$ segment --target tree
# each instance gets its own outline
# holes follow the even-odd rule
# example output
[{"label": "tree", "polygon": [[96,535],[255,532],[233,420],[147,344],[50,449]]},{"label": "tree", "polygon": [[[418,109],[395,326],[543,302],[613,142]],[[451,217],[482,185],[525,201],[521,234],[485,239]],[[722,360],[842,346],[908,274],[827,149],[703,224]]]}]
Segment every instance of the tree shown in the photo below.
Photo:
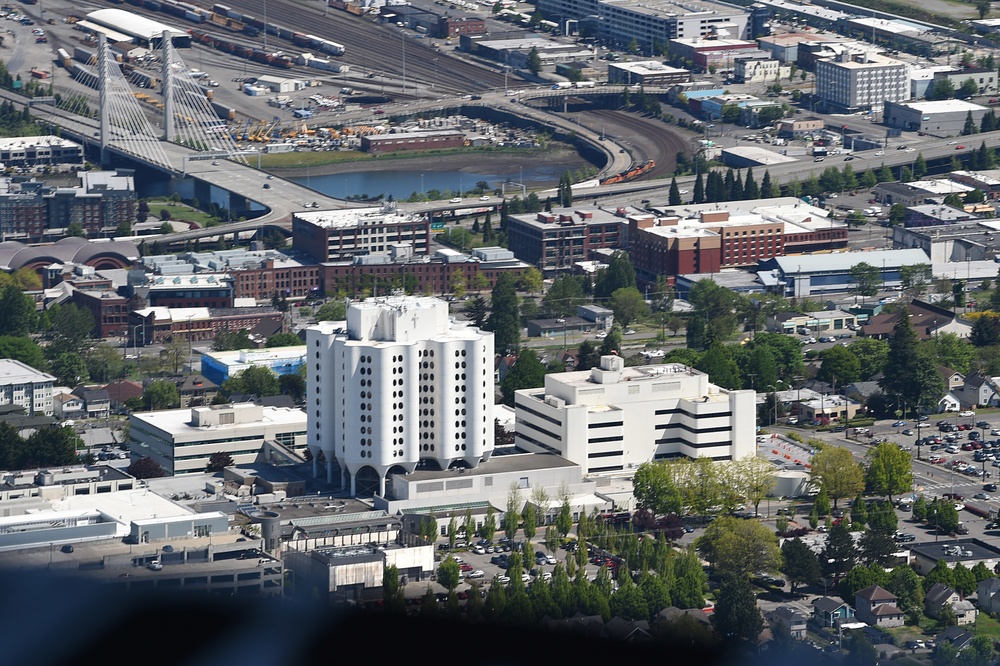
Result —
[{"label": "tree", "polygon": [[781,570],[789,580],[791,593],[794,595],[797,584],[811,585],[820,579],[821,573],[818,558],[807,545],[798,538],[786,540],[781,548],[783,566]]},{"label": "tree", "polygon": [[616,323],[608,333],[601,345],[599,352],[599,356],[616,355],[620,355],[621,351],[621,347],[622,335],[620,326]]},{"label": "tree", "polygon": [[866,475],[866,482],[873,491],[879,495],[886,497],[891,504],[893,495],[898,495],[909,490],[913,481],[911,458],[909,454],[893,442],[883,442],[867,452],[866,459],[867,466]]},{"label": "tree", "polygon": [[758,511],[760,502],[770,493],[774,486],[776,478],[776,471],[774,465],[760,456],[754,455],[749,455],[732,463],[735,473],[735,479],[740,495],[753,505],[756,514]]},{"label": "tree", "polygon": [[680,205],[682,201],[675,174],[675,176],[672,177],[668,196],[668,204],[672,206]]},{"label": "tree", "polygon": [[901,398],[909,407],[928,406],[936,405],[944,391],[944,383],[932,360],[925,355],[918,353],[918,341],[909,316],[901,316],[895,325],[890,343],[888,358],[879,385],[888,394]]},{"label": "tree", "polygon": [[980,20],[984,19],[990,11],[991,7],[991,2],[988,0],[976,0],[975,5],[977,11],[979,15]]},{"label": "tree", "polygon": [[859,360],[848,348],[838,345],[822,351],[822,363],[816,378],[821,381],[843,386],[858,381],[861,375],[861,365]]},{"label": "tree", "polygon": [[708,343],[705,327],[705,319],[701,316],[696,314],[689,317],[686,327],[686,346],[693,350],[704,350]]},{"label": "tree", "polygon": [[618,289],[612,294],[609,306],[614,313],[615,322],[620,323],[621,327],[626,327],[631,323],[649,314],[649,308],[645,301],[641,292],[636,287],[627,287]]},{"label": "tree", "polygon": [[756,602],[748,576],[731,573],[725,577],[722,583],[714,614],[715,625],[718,632],[726,638],[749,641],[756,640],[764,626],[763,618]]},{"label": "tree", "polygon": [[383,573],[383,609],[389,613],[401,613],[405,611],[405,591],[401,584],[399,571],[397,566],[393,565],[389,565],[384,568]]},{"label": "tree", "polygon": [[60,384],[68,386],[75,386],[88,377],[86,364],[79,354],[71,352],[64,352],[57,357],[52,363],[51,370]]},{"label": "tree", "polygon": [[577,306],[585,303],[586,299],[584,288],[579,276],[569,275],[562,275],[554,279],[553,283],[542,299],[542,311],[546,317],[555,318],[575,315]]},{"label": "tree", "polygon": [[339,300],[333,300],[323,304],[315,311],[315,318],[317,322],[324,321],[341,321],[346,320],[346,302]]},{"label": "tree", "polygon": [[437,581],[450,592],[456,588],[461,578],[461,572],[458,562],[451,557],[446,557],[439,566],[437,572]]},{"label": "tree", "polygon": [[820,559],[821,567],[825,575],[839,576],[845,574],[855,566],[856,554],[856,547],[845,521],[841,521],[830,529],[826,546]]},{"label": "tree", "polygon": [[302,375],[298,373],[289,373],[278,376],[279,388],[280,394],[287,395],[296,403],[301,403],[305,397],[306,391],[306,382]]},{"label": "tree", "polygon": [[230,454],[219,450],[211,455],[205,471],[208,473],[216,473],[234,464],[234,460]]},{"label": "tree", "polygon": [[955,95],[955,89],[953,84],[949,78],[945,77],[937,78],[928,91],[927,98],[930,100],[944,100],[953,98]]},{"label": "tree", "polygon": [[882,372],[888,360],[889,346],[888,341],[871,338],[860,338],[850,344],[848,348],[859,360],[861,371],[861,379],[865,381]]},{"label": "tree", "polygon": [[254,344],[250,339],[248,330],[242,329],[238,331],[221,331],[216,334],[213,340],[212,350],[216,351],[232,351],[253,348]]},{"label": "tree", "polygon": [[887,589],[897,596],[899,608],[905,612],[913,608],[922,609],[924,593],[920,577],[912,567],[906,565],[902,565],[894,568],[890,573]]},{"label": "tree", "polygon": [[54,337],[53,344],[63,351],[76,351],[84,340],[89,339],[94,331],[94,318],[90,311],[71,303],[54,306],[48,312],[51,323],[51,331]]},{"label": "tree", "polygon": [[756,573],[779,570],[781,555],[775,534],[761,523],[754,520],[742,520],[727,515],[716,519],[709,524],[703,535],[696,540],[696,545],[704,558],[709,561],[716,570],[733,574],[741,574],[745,576]]},{"label": "tree", "polygon": [[922,344],[927,346],[936,363],[965,374],[969,373],[975,354],[975,348],[955,333],[946,332],[944,333],[935,333],[931,339]]},{"label": "tree", "polygon": [[850,658],[844,661],[852,666],[878,666],[879,662],[879,652],[869,640],[866,635],[860,632],[849,632],[844,639],[843,644]]},{"label": "tree", "polygon": [[980,635],[973,638],[968,646],[962,650],[958,658],[958,666],[990,666],[994,661],[993,657],[994,645],[992,638],[987,635]]},{"label": "tree", "polygon": [[180,399],[178,387],[174,382],[167,380],[157,380],[149,383],[146,387],[143,393],[143,403],[145,408],[153,411],[169,409],[180,406]]},{"label": "tree", "polygon": [[497,529],[497,524],[495,512],[491,506],[489,506],[480,531],[480,536],[488,542],[492,542]]},{"label": "tree", "polygon": [[511,367],[501,384],[501,390],[504,404],[514,407],[514,393],[518,390],[529,388],[538,388],[544,386],[545,367],[538,358],[537,354],[533,349],[525,347],[521,349],[515,362]]},{"label": "tree", "polygon": [[852,292],[864,298],[876,295],[882,283],[882,275],[880,270],[876,267],[866,262],[860,262],[851,267],[850,272],[851,279],[854,284]]},{"label": "tree", "polygon": [[556,520],[556,527],[563,538],[567,538],[566,537],[572,528],[573,523],[572,518],[572,513],[568,496],[564,496],[561,504],[560,511],[557,515]]},{"label": "tree", "polygon": [[[42,348],[31,338],[3,334],[0,338],[0,358],[17,360],[36,369],[44,367],[45,359]],[[115,350],[115,357],[120,360],[120,354]],[[98,349],[104,349],[103,345]]]},{"label": "tree", "polygon": [[526,554],[531,547],[530,543],[537,531],[537,521],[536,508],[531,502],[527,502],[521,515],[522,521],[522,530],[524,534],[526,542]]},{"label": "tree", "polygon": [[483,328],[488,316],[488,305],[485,299],[481,295],[477,295],[465,302],[464,310],[468,318],[472,321],[476,328]]},{"label": "tree", "polygon": [[913,264],[900,267],[900,284],[906,292],[911,298],[920,296],[926,291],[929,280],[932,278],[931,267],[927,264]]},{"label": "tree", "polygon": [[511,354],[518,348],[520,340],[519,304],[514,277],[507,272],[498,278],[491,295],[491,313],[486,324],[486,329],[493,332],[496,351],[501,354]]},{"label": "tree", "polygon": [[651,510],[655,515],[663,515],[680,512],[681,506],[681,496],[672,478],[670,465],[656,461],[643,463],[636,469],[633,479],[633,492],[638,508]]},{"label": "tree", "polygon": [[542,60],[536,47],[532,47],[526,59],[526,66],[532,74],[536,75],[541,71],[542,65]]},{"label": "tree", "polygon": [[864,474],[861,467],[854,459],[850,451],[844,447],[832,446],[826,446],[813,457],[811,473],[813,478],[829,495],[833,499],[835,509],[840,498],[857,496],[864,488]]},{"label": "tree", "polygon": [[739,368],[730,355],[729,347],[716,340],[708,349],[696,365],[697,369],[707,374],[713,383],[724,388],[735,390],[743,387]]},{"label": "tree", "polygon": [[281,394],[280,385],[277,377],[271,369],[263,366],[251,366],[242,371],[224,382],[221,388],[223,393],[228,397],[234,393],[240,393],[260,397],[266,397]]},{"label": "tree", "polygon": [[292,346],[298,346],[303,344],[302,340],[296,335],[292,333],[276,333],[268,338],[266,344],[266,348],[272,348]]},{"label": "tree", "polygon": [[518,285],[521,290],[530,294],[534,294],[542,291],[544,286],[542,273],[536,267],[530,267],[522,273]]},{"label": "tree", "polygon": [[963,599],[976,591],[977,585],[975,574],[960,562],[952,569],[953,587]]},{"label": "tree", "polygon": [[71,222],[65,229],[64,234],[68,237],[75,237],[86,238],[86,232],[83,226],[78,222]]},{"label": "tree", "polygon": [[130,464],[126,471],[130,475],[138,479],[157,478],[165,476],[165,471],[158,463],[147,457],[142,457]]},{"label": "tree", "polygon": [[[508,490],[505,512],[503,518],[503,526],[505,534],[509,541],[513,541],[520,519],[522,499],[517,484],[514,482]],[[518,567],[512,566],[507,570],[519,573]],[[511,559],[513,562],[513,555]]]},{"label": "tree", "polygon": [[598,272],[595,282],[594,289],[595,298],[609,298],[619,289],[635,287],[636,283],[635,271],[628,254],[621,249],[613,253],[608,262],[608,267]]}]

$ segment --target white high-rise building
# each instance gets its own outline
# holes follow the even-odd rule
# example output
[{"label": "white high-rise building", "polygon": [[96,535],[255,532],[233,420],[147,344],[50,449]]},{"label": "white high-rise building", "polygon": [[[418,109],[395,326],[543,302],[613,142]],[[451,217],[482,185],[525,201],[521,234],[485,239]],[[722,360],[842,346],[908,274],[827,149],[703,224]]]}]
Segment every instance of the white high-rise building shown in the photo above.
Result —
[{"label": "white high-rise building", "polygon": [[547,374],[544,389],[523,389],[515,392],[516,442],[519,448],[529,451],[554,453],[580,465],[584,475],[623,472],[646,462],[681,457],[707,457],[717,460],[738,459],[756,453],[756,415],[755,392],[751,390],[727,390],[711,383],[707,374],[680,364],[625,367],[623,359],[617,356],[602,356],[600,366],[590,370]]},{"label": "white high-rise building", "polygon": [[349,478],[352,495],[358,493],[359,475],[364,487],[374,487],[377,478],[378,495],[384,495],[387,473],[413,472],[422,460],[445,469],[457,463],[471,468],[490,458],[494,447],[493,398],[494,335],[472,327],[454,324],[449,318],[447,302],[429,297],[382,297],[349,304],[346,322],[323,322],[307,329],[307,385],[308,441],[317,474],[316,457],[322,451],[327,463],[327,482],[333,482],[333,460]]}]

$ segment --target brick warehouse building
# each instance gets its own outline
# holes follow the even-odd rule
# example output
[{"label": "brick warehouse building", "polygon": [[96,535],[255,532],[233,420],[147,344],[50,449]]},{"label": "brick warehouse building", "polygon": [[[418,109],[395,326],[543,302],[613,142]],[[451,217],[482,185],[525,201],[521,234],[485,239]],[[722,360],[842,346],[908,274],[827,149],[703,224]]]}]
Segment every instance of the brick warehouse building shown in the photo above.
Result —
[{"label": "brick warehouse building", "polygon": [[762,260],[790,253],[845,247],[847,243],[847,226],[843,223],[830,220],[826,211],[805,204],[793,197],[765,200],[693,205],[673,208],[669,214],[654,215],[650,214],[634,215],[628,218],[629,252],[638,276],[645,281],[653,281],[661,274],[673,276],[690,273],[711,273],[721,269],[755,265]]},{"label": "brick warehouse building", "polygon": [[275,308],[267,307],[239,308],[209,308],[205,307],[183,308],[150,307],[129,312],[129,345],[142,346],[164,342],[177,335],[182,339],[194,342],[212,340],[218,332],[246,330],[268,337],[273,334],[284,330],[285,315]]},{"label": "brick warehouse building", "polygon": [[381,154],[415,150],[430,150],[456,148],[465,146],[465,135],[459,131],[438,131],[436,132],[417,132],[375,135],[366,135],[361,137],[361,147],[362,151],[374,154]]}]

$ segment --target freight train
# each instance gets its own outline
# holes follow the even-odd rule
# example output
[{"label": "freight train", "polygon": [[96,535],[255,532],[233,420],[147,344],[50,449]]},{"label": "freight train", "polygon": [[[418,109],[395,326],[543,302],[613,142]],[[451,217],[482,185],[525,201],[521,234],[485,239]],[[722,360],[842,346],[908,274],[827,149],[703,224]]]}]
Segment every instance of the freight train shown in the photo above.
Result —
[{"label": "freight train", "polygon": [[247,15],[221,4],[215,4],[211,10],[178,0],[127,0],[129,4],[160,12],[198,24],[208,23],[235,32],[239,32],[250,37],[256,37],[263,31],[280,38],[328,54],[337,56],[345,54],[344,45],[314,36],[294,32],[287,28]]},{"label": "freight train", "polygon": [[655,160],[650,160],[631,169],[609,177],[600,180],[600,185],[607,185],[627,182],[647,173],[655,167]]}]

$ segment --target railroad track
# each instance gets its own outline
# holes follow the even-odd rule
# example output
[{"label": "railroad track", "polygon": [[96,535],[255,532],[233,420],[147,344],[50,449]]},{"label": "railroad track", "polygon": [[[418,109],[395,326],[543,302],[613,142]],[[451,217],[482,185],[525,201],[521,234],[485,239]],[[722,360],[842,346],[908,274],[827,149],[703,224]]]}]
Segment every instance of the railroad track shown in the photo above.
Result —
[{"label": "railroad track", "polygon": [[659,120],[624,111],[596,108],[582,112],[581,121],[593,130],[606,132],[628,147],[636,163],[641,163],[654,159],[656,166],[638,179],[649,180],[670,176],[676,169],[676,153],[681,152],[690,152],[690,142],[682,135],[674,133]]}]

